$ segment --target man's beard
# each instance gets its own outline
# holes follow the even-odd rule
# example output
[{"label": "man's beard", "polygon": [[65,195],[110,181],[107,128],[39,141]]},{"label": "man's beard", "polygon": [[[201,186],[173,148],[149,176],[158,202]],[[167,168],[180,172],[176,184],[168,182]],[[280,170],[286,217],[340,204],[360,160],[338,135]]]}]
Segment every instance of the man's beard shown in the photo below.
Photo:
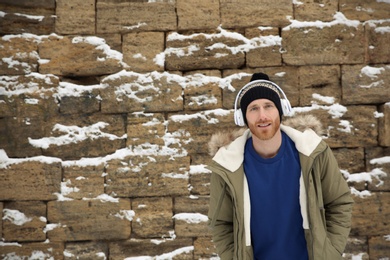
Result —
[{"label": "man's beard", "polygon": [[[248,128],[249,127],[252,133],[255,137],[260,140],[265,141],[272,139],[280,128],[280,119],[278,118],[279,119],[275,119],[275,121],[257,122],[253,124],[249,124]],[[270,123],[272,124],[265,129],[261,129],[258,125],[268,124]]]}]

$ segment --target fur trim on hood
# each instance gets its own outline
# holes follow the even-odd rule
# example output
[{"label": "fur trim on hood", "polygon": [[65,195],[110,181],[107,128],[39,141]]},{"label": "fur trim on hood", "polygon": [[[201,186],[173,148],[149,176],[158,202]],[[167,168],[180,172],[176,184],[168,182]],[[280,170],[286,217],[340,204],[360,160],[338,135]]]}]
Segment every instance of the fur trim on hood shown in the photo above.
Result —
[{"label": "fur trim on hood", "polygon": [[[312,129],[316,134],[320,136],[324,134],[324,130],[321,123],[315,116],[309,115],[298,115],[300,116],[290,117],[285,119],[282,123],[284,125],[289,126],[303,132],[307,129]],[[209,155],[213,157],[221,147],[224,147],[232,142],[246,131],[246,128],[241,128],[233,130],[230,131],[220,132],[213,134],[208,144]]]}]

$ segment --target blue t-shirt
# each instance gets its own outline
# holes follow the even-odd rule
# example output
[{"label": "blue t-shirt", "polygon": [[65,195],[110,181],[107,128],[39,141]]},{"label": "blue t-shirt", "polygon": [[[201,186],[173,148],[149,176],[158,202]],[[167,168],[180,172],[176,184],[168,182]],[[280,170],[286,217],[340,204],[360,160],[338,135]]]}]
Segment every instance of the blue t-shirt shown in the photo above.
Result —
[{"label": "blue t-shirt", "polygon": [[272,158],[266,159],[257,154],[253,147],[252,138],[248,139],[245,147],[244,164],[244,168],[248,183],[250,196],[251,210],[251,229],[252,243],[255,259],[276,260],[284,259],[303,260],[308,259],[307,247],[302,224],[303,220],[301,214],[299,200],[299,182],[301,171],[298,153],[293,142],[286,134],[282,132],[282,144],[276,156]]}]

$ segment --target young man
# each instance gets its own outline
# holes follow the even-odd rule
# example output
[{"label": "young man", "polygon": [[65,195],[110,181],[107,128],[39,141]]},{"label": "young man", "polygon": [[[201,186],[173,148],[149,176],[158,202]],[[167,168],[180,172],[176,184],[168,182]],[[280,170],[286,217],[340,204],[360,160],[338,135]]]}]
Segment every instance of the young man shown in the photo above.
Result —
[{"label": "young man", "polygon": [[210,150],[217,151],[209,167],[212,172],[211,176],[209,220],[216,249],[221,259],[266,259],[291,259],[332,260],[341,259],[350,230],[352,205],[353,201],[350,195],[350,190],[339,169],[336,161],[329,147],[312,129],[304,129],[311,126],[317,127],[318,120],[310,116],[289,121],[294,123],[302,122],[304,132],[281,123],[282,115],[292,109],[282,90],[263,73],[255,73],[248,84],[244,86],[237,96],[235,106],[235,122],[239,125],[246,125],[249,129],[233,133],[214,135],[210,143]]}]

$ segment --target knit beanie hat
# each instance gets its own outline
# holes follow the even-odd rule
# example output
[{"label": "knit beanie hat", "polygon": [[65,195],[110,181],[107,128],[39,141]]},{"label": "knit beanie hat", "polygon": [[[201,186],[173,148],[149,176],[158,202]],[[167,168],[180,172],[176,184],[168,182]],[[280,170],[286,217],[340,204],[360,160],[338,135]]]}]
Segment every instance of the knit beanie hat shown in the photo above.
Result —
[{"label": "knit beanie hat", "polygon": [[247,125],[246,112],[248,105],[253,101],[259,99],[266,99],[270,100],[274,103],[277,108],[279,112],[280,120],[282,120],[283,111],[281,106],[280,95],[278,90],[274,83],[270,81],[268,75],[261,73],[256,73],[252,75],[250,82],[246,86],[246,88],[241,95],[240,102],[240,106],[245,124]]}]

